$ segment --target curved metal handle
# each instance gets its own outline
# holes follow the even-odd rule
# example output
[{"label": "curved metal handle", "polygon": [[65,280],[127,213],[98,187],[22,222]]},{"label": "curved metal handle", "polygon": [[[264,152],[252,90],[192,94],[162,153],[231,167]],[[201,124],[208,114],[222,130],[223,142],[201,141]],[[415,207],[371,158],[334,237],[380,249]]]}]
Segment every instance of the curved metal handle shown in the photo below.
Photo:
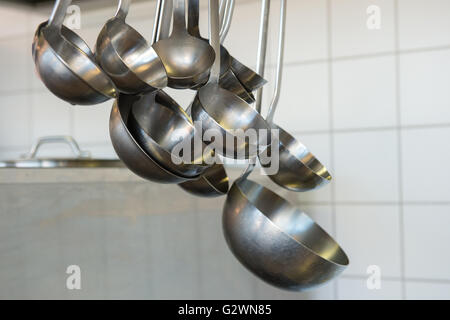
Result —
[{"label": "curved metal handle", "polygon": [[271,124],[273,123],[275,112],[277,108],[280,96],[283,71],[284,55],[285,34],[286,18],[286,0],[280,0],[280,21],[279,38],[278,49],[277,66],[275,83],[274,94],[269,108],[268,115],[266,121]]},{"label": "curved metal handle", "polygon": [[187,0],[173,0],[174,2],[173,15],[173,20],[172,35],[187,33],[186,27],[185,8],[186,3],[184,2]]},{"label": "curved metal handle", "polygon": [[155,14],[155,16],[153,30],[151,41],[151,45],[152,45],[158,41],[160,36],[160,26],[162,17],[164,2],[163,4],[163,0],[158,0],[157,3]]},{"label": "curved metal handle", "polygon": [[119,3],[118,8],[116,12],[115,17],[120,19],[125,20],[128,14],[131,2],[131,0],[119,0]]},{"label": "curved metal handle", "polygon": [[201,37],[199,27],[199,0],[189,0],[188,3],[188,31],[192,36],[200,38]]},{"label": "curved metal handle", "polygon": [[219,25],[221,25],[222,26],[224,18],[225,12],[226,12],[226,8],[228,5],[228,0],[220,0],[219,3]]},{"label": "curved metal handle", "polygon": [[153,38],[153,42],[152,44],[160,40],[165,39],[169,37],[171,22],[172,22],[173,8],[173,0],[159,0],[158,3],[157,11],[155,20],[155,24],[156,30],[154,30]]},{"label": "curved metal handle", "polygon": [[56,0],[49,19],[48,22],[47,26],[53,26],[58,28],[61,29],[63,23],[66,15],[67,10],[70,5],[72,1],[70,0]]},{"label": "curved metal handle", "polygon": [[220,41],[222,44],[225,40],[228,34],[229,30],[230,29],[233,15],[235,6],[235,0],[222,0],[228,2],[227,7],[223,21],[221,25],[220,36]]},{"label": "curved metal handle", "polygon": [[[257,66],[257,73],[263,77],[264,73],[266,58],[266,54],[268,35],[268,31],[270,12],[270,0],[262,0],[261,15],[259,37],[258,43]],[[248,177],[253,171],[256,165],[251,159],[249,164],[246,169],[238,179],[239,180],[243,180],[248,178]],[[257,91],[256,104],[255,108],[257,112],[261,113],[262,97],[263,90],[261,88]]]},{"label": "curved metal handle", "polygon": [[[268,35],[268,31],[270,11],[270,0],[262,0],[260,27],[258,45],[257,64],[257,68],[256,72],[262,77],[264,77],[265,66],[266,62],[266,56]],[[255,104],[255,108],[257,112],[261,113],[262,100],[263,92],[262,86],[257,92],[256,102]]]},{"label": "curved metal handle", "polygon": [[[199,4],[199,0],[188,0],[188,31],[191,35],[196,37],[201,38],[199,27],[199,12],[200,8]],[[234,7],[234,0],[221,0],[219,10],[222,6],[227,9],[224,13],[222,17],[219,12],[220,37],[222,43],[226,36],[229,30],[231,23],[231,19],[230,15],[234,14],[233,13]]]},{"label": "curved metal handle", "polygon": [[210,76],[208,84],[213,83],[219,84],[221,62],[220,49],[219,21],[219,7],[218,0],[209,0],[209,32],[210,44],[213,48],[215,52],[215,60],[213,65],[211,69]]},{"label": "curved metal handle", "polygon": [[70,136],[49,136],[45,137],[39,138],[37,142],[33,146],[28,154],[22,156],[22,158],[27,159],[35,159],[38,151],[42,145],[52,143],[64,143],[70,146],[71,149],[77,158],[90,158],[91,155],[89,151],[82,151],[74,138]]}]

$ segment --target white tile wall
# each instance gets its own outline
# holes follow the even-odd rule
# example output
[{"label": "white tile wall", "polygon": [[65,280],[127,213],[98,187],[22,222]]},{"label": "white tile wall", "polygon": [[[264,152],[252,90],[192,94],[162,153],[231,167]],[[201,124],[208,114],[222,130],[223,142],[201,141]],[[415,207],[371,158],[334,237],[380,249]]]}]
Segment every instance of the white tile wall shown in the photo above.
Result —
[{"label": "white tile wall", "polygon": [[450,160],[450,150],[447,143],[450,139],[450,128],[446,127],[442,128],[435,128],[404,130],[402,133],[402,151],[403,155],[402,159],[403,175],[403,196],[405,201],[410,202],[424,201],[437,202],[449,202],[450,178],[450,172],[447,167]]},{"label": "white tile wall", "polygon": [[[286,61],[282,95],[276,121],[309,147],[330,170],[334,179],[330,185],[316,192],[299,194],[284,193],[337,237],[350,256],[351,265],[345,276],[337,282],[309,294],[287,295],[258,282],[232,258],[222,239],[217,213],[223,199],[210,202],[210,209],[198,212],[197,225],[181,215],[168,222],[154,221],[161,236],[170,223],[183,223],[200,230],[172,236],[191,242],[196,237],[214,237],[215,241],[196,248],[168,243],[166,249],[175,252],[176,256],[166,256],[167,270],[160,269],[152,271],[155,276],[163,277],[177,271],[172,268],[176,261],[184,261],[188,267],[186,274],[193,279],[180,278],[186,286],[201,283],[192,296],[211,298],[207,292],[217,292],[222,286],[236,297],[249,298],[258,297],[346,299],[399,298],[448,298],[450,275],[447,269],[450,239],[448,235],[449,183],[450,97],[448,88],[450,69],[450,3],[446,0],[288,0]],[[92,107],[73,107],[55,98],[48,92],[34,73],[31,56],[31,40],[37,24],[48,18],[49,8],[45,7],[26,12],[11,4],[1,4],[0,12],[0,58],[0,158],[14,158],[26,151],[34,140],[44,134],[71,134],[79,140],[82,148],[91,150],[96,157],[115,157],[108,136],[108,120],[111,102]],[[255,66],[260,5],[258,0],[238,0],[229,36],[225,43],[231,54],[250,67]],[[107,1],[99,5],[89,2],[82,2],[82,30],[78,31],[92,47],[103,24],[115,12],[114,4]],[[155,6],[153,1],[137,1],[132,5],[128,22],[150,39]],[[384,276],[381,290],[371,291],[366,288],[366,269],[368,264],[380,264]],[[270,1],[273,12],[269,45],[269,61],[273,64],[276,45],[278,1]],[[366,23],[368,16],[366,10],[369,5],[377,5],[381,10],[381,30],[367,30]],[[170,91],[180,104],[186,108],[192,96],[192,92]],[[186,255],[196,249],[207,270],[196,271],[196,263]],[[206,1],[202,0],[201,31],[206,36],[207,19]],[[120,284],[124,291],[133,294],[126,281]],[[265,102],[270,101],[271,84],[265,92]],[[43,154],[62,150],[61,146],[47,149]],[[267,71],[268,80],[273,80],[273,68]],[[226,281],[214,277],[218,269]],[[108,286],[105,278],[97,281],[99,285]],[[112,237],[117,230],[117,225],[110,228]],[[136,272],[144,266],[137,261]],[[15,256],[12,261],[20,262],[20,256]],[[188,292],[179,292],[180,297],[185,297]],[[139,291],[152,290],[143,286]]]},{"label": "white tile wall", "polygon": [[382,281],[380,289],[371,290],[367,288],[367,283],[365,278],[357,279],[347,278],[343,278],[338,281],[338,293],[339,299],[346,300],[386,300],[397,300],[402,298],[401,281],[396,281],[386,280]]},{"label": "white tile wall", "polygon": [[[280,101],[278,107],[278,111],[275,117],[275,121],[281,125],[286,130],[292,133],[306,131],[325,130],[329,129],[330,119],[328,102],[329,96],[328,92],[327,63],[320,63],[318,64],[293,66],[286,68],[283,77]],[[269,89],[270,96],[273,91]],[[273,77],[269,79],[273,81]]]},{"label": "white tile wall", "polygon": [[[395,38],[394,29],[394,1],[390,0],[338,0],[334,1],[330,1],[331,5],[331,27],[332,51],[334,57],[376,53],[385,52],[392,52],[394,49]],[[367,20],[371,17],[367,12],[367,8],[372,5],[378,6],[381,14],[381,20],[380,29],[372,30],[367,27]]]},{"label": "white tile wall", "polygon": [[30,127],[29,114],[30,116],[29,98],[27,95],[19,94],[9,94],[0,96],[0,145],[2,148],[9,147],[20,147],[27,146],[30,142]]},{"label": "white tile wall", "polygon": [[398,156],[397,152],[398,148],[396,134],[392,129],[388,131],[366,131],[346,133],[336,133],[334,136],[335,185],[337,201],[352,202],[359,202],[363,201],[370,202],[390,202],[399,200],[398,187]]},{"label": "white tile wall", "polygon": [[26,90],[30,87],[29,71],[32,59],[31,54],[31,48],[32,38],[21,35],[8,38],[0,39],[0,67],[2,71],[2,76],[0,79],[0,92],[10,92],[15,91]]},{"label": "white tile wall", "polygon": [[327,283],[327,284],[316,289],[298,293],[296,292],[290,292],[278,289],[258,280],[256,288],[256,299],[269,300],[273,299],[278,300],[332,300],[334,295],[334,290],[335,282]]},{"label": "white tile wall", "polygon": [[[286,35],[286,52],[285,61],[293,64],[303,60],[314,60],[327,58],[327,24],[326,20],[327,16],[326,5],[326,0],[309,1],[311,0],[301,0],[299,1],[290,1],[286,25],[287,30]],[[298,39],[304,39],[304,41],[298,41]],[[277,1],[274,6],[278,6]]]},{"label": "white tile wall", "polygon": [[108,101],[100,105],[74,108],[73,113],[73,132],[75,139],[81,143],[100,143],[109,141],[109,119],[112,106],[112,102]]},{"label": "white tile wall", "polygon": [[71,113],[73,109],[69,103],[65,103],[55,96],[50,91],[44,90],[46,91],[36,91],[32,92],[31,108],[32,124],[32,136],[37,137],[53,135],[69,135],[71,132]]},{"label": "white tile wall", "polygon": [[427,47],[446,46],[450,44],[450,20],[448,16],[450,9],[450,3],[446,0],[430,0],[426,1],[418,0],[398,0],[398,7],[399,11],[398,19],[400,36],[399,41],[401,49],[414,49]]},{"label": "white tile wall", "polygon": [[404,207],[405,241],[405,275],[409,278],[432,279],[450,279],[450,268],[447,266],[450,261],[450,250],[447,249],[450,242],[450,235],[448,231],[448,226],[450,222],[450,205],[408,205]]},{"label": "white tile wall", "polygon": [[416,300],[450,300],[450,283],[438,283],[416,282],[410,281],[406,283],[407,295],[407,299]]},{"label": "white tile wall", "polygon": [[337,239],[340,244],[346,251],[351,261],[350,265],[344,273],[348,275],[365,275],[369,266],[379,266],[382,276],[393,277],[400,277],[401,273],[400,263],[401,255],[400,247],[399,224],[399,206],[371,206],[349,205],[337,205],[336,209],[337,223],[336,229]]},{"label": "white tile wall", "polygon": [[401,116],[402,124],[407,125],[412,125],[450,123],[450,92],[449,88],[450,78],[450,49],[441,51],[412,53],[401,56],[400,60],[401,76],[400,89],[401,107],[402,111]]},{"label": "white tile wall", "polygon": [[[327,36],[327,0],[321,0],[311,1],[309,0],[298,0],[289,2],[289,7],[287,11],[285,57],[285,63],[294,65],[300,62],[308,62],[326,59],[328,55]],[[270,26],[274,31],[279,22],[279,0],[272,0],[270,6],[274,13],[270,18]],[[270,63],[274,64],[276,60],[276,48],[274,44],[269,50]],[[272,44],[277,42],[278,32],[272,32],[269,39]],[[258,13],[255,9],[253,16],[257,16]],[[303,41],[298,41],[298,39],[303,39]]]},{"label": "white tile wall", "polygon": [[396,111],[395,106],[396,102],[395,89],[395,60],[393,56],[386,56],[366,59],[337,61],[333,65],[333,125],[335,129],[367,128],[372,127],[394,126],[396,123]]}]

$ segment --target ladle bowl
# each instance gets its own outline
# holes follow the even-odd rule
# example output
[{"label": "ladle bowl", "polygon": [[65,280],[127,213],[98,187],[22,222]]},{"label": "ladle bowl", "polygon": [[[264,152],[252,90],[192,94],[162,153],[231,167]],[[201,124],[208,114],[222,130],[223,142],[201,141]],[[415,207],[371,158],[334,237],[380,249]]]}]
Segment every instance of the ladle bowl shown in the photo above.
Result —
[{"label": "ladle bowl", "polygon": [[[286,189],[291,191],[304,192],[320,188],[328,184],[333,178],[326,168],[301,142],[297,140],[287,132],[277,125],[272,123],[272,129],[278,130],[279,134],[278,139],[272,139],[273,143],[278,143],[279,153],[279,168],[277,173],[269,175],[268,176],[272,181]],[[273,144],[263,152],[261,156],[272,152]],[[262,164],[263,167],[269,167],[272,165],[270,164]]]},{"label": "ladle bowl", "polygon": [[130,132],[127,125],[128,119],[135,96],[131,96],[121,94],[114,104],[111,112],[110,121],[110,135],[113,146],[118,156],[130,170],[142,178],[156,182],[163,183],[181,183],[193,179],[197,179],[200,177],[184,177],[175,174],[166,169],[147,154],[141,147]]},{"label": "ladle bowl", "polygon": [[189,34],[186,29],[185,10],[185,0],[175,0],[173,16],[173,30],[171,36],[167,39],[161,40],[152,45],[160,57],[166,69],[169,81],[167,86],[177,89],[186,89],[194,87],[205,82],[208,78],[211,66],[213,65],[215,58],[214,50],[209,44]]},{"label": "ladle bowl", "polygon": [[52,14],[48,22],[41,23],[37,29],[33,41],[32,52],[36,70],[40,78],[48,89],[54,94],[60,98],[72,104],[85,105],[89,105],[98,104],[110,99],[116,97],[116,89],[114,84],[108,76],[96,63],[92,53],[86,43],[76,34],[62,24],[66,13],[67,8],[71,2],[70,0],[58,0],[55,4]]},{"label": "ladle bowl", "polygon": [[240,178],[234,183],[229,192],[223,211],[223,227],[225,238],[229,247],[238,260],[249,270],[264,281],[279,288],[294,291],[300,291],[313,288],[322,285],[336,277],[346,268],[349,263],[348,257],[336,242],[318,225],[307,215],[270,190],[250,180]]},{"label": "ladle bowl", "polygon": [[107,22],[101,31],[97,39],[96,48],[96,59],[103,69],[111,78],[122,93],[133,94],[165,88],[167,86],[168,80],[164,66],[161,60],[154,50],[141,34],[125,22],[128,12],[130,0],[121,0],[116,15]]},{"label": "ladle bowl", "polygon": [[58,97],[74,105],[90,105],[102,103],[116,96],[116,90],[112,81],[100,67],[96,64],[92,54],[84,41],[68,28],[62,26],[61,33],[55,28],[47,26],[47,22],[43,22],[38,28],[35,34],[33,42],[33,57],[37,73],[42,81],[49,90]]},{"label": "ladle bowl", "polygon": [[[214,84],[208,84],[199,90],[197,96],[192,105],[192,117],[194,121],[201,121],[204,131],[209,130],[216,132],[222,137],[222,147],[215,151],[226,157],[238,159],[247,159],[264,150],[271,142],[270,127],[260,114],[242,99],[233,93]],[[248,130],[254,130],[257,141],[253,141],[246,136],[238,133],[248,133]]]},{"label": "ladle bowl", "polygon": [[198,91],[191,108],[191,114],[194,121],[200,121],[202,125],[203,136],[211,134],[221,141],[214,141],[215,145],[214,151],[223,156],[238,159],[246,159],[256,156],[258,152],[266,149],[271,142],[271,137],[270,128],[268,124],[261,115],[246,102],[238,96],[231,92],[222,88],[219,86],[221,57],[220,50],[218,0],[211,0],[209,10],[209,19],[211,34],[210,42],[216,54],[216,58],[211,69],[211,74],[207,84]]},{"label": "ladle bowl", "polygon": [[246,66],[236,59],[231,56],[231,69],[238,79],[246,89],[249,93],[250,92],[257,90],[265,85],[268,82],[257,73]]},{"label": "ladle bowl", "polygon": [[[232,68],[232,64],[235,59],[230,55],[228,51],[224,46],[220,45],[220,77],[219,84],[225,89],[234,93],[250,104],[256,101],[251,91],[247,91],[244,85],[239,80]],[[199,24],[199,0],[190,0],[188,8],[188,31],[190,35],[206,42],[210,41],[202,37],[200,33]],[[232,12],[234,4],[227,8],[228,9],[224,20],[226,21],[222,27],[224,29],[224,33],[220,35],[221,39],[225,37],[230,25]],[[192,88],[192,89],[197,90],[205,85],[206,81],[202,83]],[[223,9],[227,6],[223,5]],[[224,0],[225,3],[229,1]],[[265,84],[264,81],[261,85]]]},{"label": "ladle bowl", "polygon": [[205,149],[200,136],[197,134],[196,129],[189,116],[172,98],[163,91],[159,91],[157,94],[151,93],[144,94],[137,97],[133,100],[131,110],[127,124],[131,133],[143,149],[155,160],[170,171],[182,176],[193,177],[197,177],[210,167],[207,163],[209,159],[205,158],[203,153]]},{"label": "ladle bowl", "polygon": [[[278,137],[272,140],[273,142],[264,152],[260,154],[260,159],[264,156],[267,160],[269,155],[277,154],[279,156],[274,158],[278,161],[278,171],[270,174],[267,172],[270,179],[280,186],[291,191],[305,192],[319,188],[329,183],[332,179],[330,174],[327,170],[306,147],[287,132],[273,122],[274,117],[279,101],[283,70],[284,48],[285,36],[286,14],[286,0],[280,0],[280,25],[279,36],[277,65],[274,96],[271,105],[269,109],[269,113],[266,120],[270,124],[273,133],[278,133]],[[266,168],[275,165],[271,163],[268,164],[262,161],[262,166]]]},{"label": "ladle bowl", "polygon": [[229,189],[229,178],[222,164],[215,164],[215,165],[207,169],[199,179],[189,181],[179,184],[182,189],[191,194],[196,196],[208,198],[213,198],[222,196],[226,195]]}]

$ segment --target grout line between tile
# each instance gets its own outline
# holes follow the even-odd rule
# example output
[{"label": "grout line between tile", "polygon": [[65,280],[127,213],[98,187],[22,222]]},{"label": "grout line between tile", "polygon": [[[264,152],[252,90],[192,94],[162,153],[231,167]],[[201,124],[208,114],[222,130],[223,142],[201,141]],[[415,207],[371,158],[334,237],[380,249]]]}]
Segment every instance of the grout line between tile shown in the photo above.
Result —
[{"label": "grout line between tile", "polygon": [[302,205],[326,205],[347,206],[401,206],[399,205],[408,206],[450,206],[450,201],[405,201],[401,202],[391,201],[382,201],[378,202],[368,201],[337,201],[333,202],[323,201],[302,201],[300,200],[295,203]]},{"label": "grout line between tile", "polygon": [[[421,48],[407,49],[395,51],[387,51],[375,53],[370,53],[353,55],[336,57],[332,58],[317,59],[313,59],[294,61],[286,62],[285,65],[287,67],[292,66],[292,67],[305,65],[309,65],[331,62],[349,61],[354,60],[366,59],[382,57],[391,56],[395,56],[396,54],[403,55],[418,53],[431,52],[447,50],[450,50],[450,45],[443,45],[441,46],[425,47]],[[275,65],[269,63],[268,68],[275,68]]]},{"label": "grout line between tile", "polygon": [[[331,0],[327,0],[326,6],[327,26],[327,53],[328,57],[327,61],[328,75],[328,93],[329,129],[330,163],[330,167],[335,170],[334,138],[332,133],[334,128],[333,109],[333,69],[331,57],[332,57],[332,11]],[[333,182],[331,185],[330,193],[332,205],[331,206],[331,212],[332,232],[334,237],[337,238],[336,208],[335,204],[335,185]],[[338,300],[339,294],[338,281],[334,281],[333,290],[334,300]]]},{"label": "grout line between tile", "polygon": [[401,73],[400,64],[399,41],[399,23],[398,4],[398,0],[394,0],[394,28],[395,50],[395,85],[397,121],[397,149],[398,183],[399,203],[400,201],[399,210],[399,233],[400,255],[400,265],[402,289],[402,298],[406,300],[405,263],[405,236],[404,238],[405,231],[404,218],[403,195],[403,172],[402,161],[403,157],[402,150],[403,150],[402,145],[401,115],[401,100],[400,89]]},{"label": "grout line between tile", "polygon": [[[389,281],[410,282],[422,283],[435,284],[450,284],[450,279],[439,279],[425,278],[405,277],[401,277],[383,276],[382,279],[385,280]],[[362,280],[366,280],[367,279],[367,275],[359,275],[355,274],[351,275],[347,274],[346,275],[342,275],[341,278],[346,279]]]},{"label": "grout line between tile", "polygon": [[326,130],[327,129],[321,130],[295,131],[291,131],[295,134],[309,135],[318,134],[324,134],[333,133],[335,134],[348,133],[369,132],[384,131],[400,130],[404,131],[409,130],[432,129],[450,128],[450,123],[430,123],[432,124],[408,125],[403,125],[375,127],[359,128],[349,128]]}]

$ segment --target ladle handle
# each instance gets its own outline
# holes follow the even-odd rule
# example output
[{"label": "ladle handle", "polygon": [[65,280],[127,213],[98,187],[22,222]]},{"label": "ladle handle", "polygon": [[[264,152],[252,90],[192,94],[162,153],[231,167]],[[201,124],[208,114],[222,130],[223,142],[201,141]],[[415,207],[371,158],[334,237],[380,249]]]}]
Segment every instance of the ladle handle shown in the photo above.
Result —
[{"label": "ladle handle", "polygon": [[188,31],[192,36],[200,38],[201,37],[199,27],[199,0],[189,0],[188,3]]},{"label": "ladle handle", "polygon": [[157,41],[162,39],[166,39],[169,37],[171,22],[173,14],[173,0],[163,0],[161,19],[159,22],[159,28]]},{"label": "ladle handle", "polygon": [[172,0],[158,0],[157,5],[155,16],[155,20],[152,38],[152,44],[153,44],[162,39],[166,39],[168,36],[170,31],[170,27],[172,16],[173,3]]},{"label": "ladle handle", "polygon": [[186,27],[185,8],[185,1],[187,0],[174,0],[173,22],[172,36],[173,35],[187,33]]},{"label": "ladle handle", "polygon": [[[256,72],[262,77],[264,77],[265,66],[266,62],[266,56],[268,35],[268,31],[270,11],[270,0],[262,0],[261,18],[260,23],[260,28],[258,44],[257,64],[257,68]],[[255,108],[257,112],[261,113],[263,91],[262,86],[257,92],[256,102],[255,104]]]},{"label": "ladle handle", "polygon": [[[270,0],[262,0],[260,27],[259,38],[258,43],[257,66],[257,73],[264,77],[265,64],[266,60],[266,54],[268,35],[268,31],[270,12]],[[238,180],[246,180],[253,171],[255,167],[256,163],[251,160],[246,169]],[[257,93],[256,102],[256,106],[255,108],[257,112],[261,113],[262,97],[262,88],[260,88]]]},{"label": "ladle handle", "polygon": [[220,0],[219,3],[219,20],[220,30],[222,29],[225,18],[225,16],[229,3],[229,1],[227,0]]},{"label": "ladle handle", "polygon": [[226,11],[223,23],[221,24],[220,37],[220,42],[223,43],[228,34],[230,28],[235,5],[235,0],[223,0],[229,2],[229,4]]},{"label": "ladle handle", "polygon": [[128,14],[131,2],[131,0],[119,0],[119,3],[118,8],[116,12],[115,17],[120,19],[125,20]]},{"label": "ladle handle", "polygon": [[285,37],[286,15],[286,6],[287,8],[286,0],[280,0],[280,17],[279,38],[278,49],[277,66],[275,83],[274,94],[273,98],[270,105],[268,115],[266,120],[269,124],[273,123],[275,112],[277,108],[280,96],[282,79],[283,74],[284,52]]},{"label": "ladle handle", "polygon": [[208,83],[208,84],[212,83],[219,84],[221,64],[220,47],[219,24],[219,11],[218,0],[209,0],[209,32],[210,44],[213,48],[215,52],[215,60],[213,65],[211,69],[210,77]]},{"label": "ladle handle", "polygon": [[73,0],[56,0],[47,25],[50,26],[56,27],[60,29],[61,29],[62,26],[66,15],[67,10],[70,5],[72,1]]},{"label": "ladle handle", "polygon": [[[201,38],[199,26],[199,12],[200,8],[199,4],[199,0],[188,0],[188,30],[189,34],[195,37]],[[226,8],[228,9],[224,13],[223,22],[219,25],[221,25],[220,33],[220,41],[222,44],[227,35],[230,28],[231,22],[231,17],[233,13],[235,4],[235,0],[222,0],[221,3],[227,3]]]},{"label": "ladle handle", "polygon": [[152,34],[151,43],[152,44],[156,43],[159,39],[159,36],[161,27],[161,23],[163,11],[163,4],[164,6],[163,0],[158,0],[155,12],[155,16],[153,30]]}]

